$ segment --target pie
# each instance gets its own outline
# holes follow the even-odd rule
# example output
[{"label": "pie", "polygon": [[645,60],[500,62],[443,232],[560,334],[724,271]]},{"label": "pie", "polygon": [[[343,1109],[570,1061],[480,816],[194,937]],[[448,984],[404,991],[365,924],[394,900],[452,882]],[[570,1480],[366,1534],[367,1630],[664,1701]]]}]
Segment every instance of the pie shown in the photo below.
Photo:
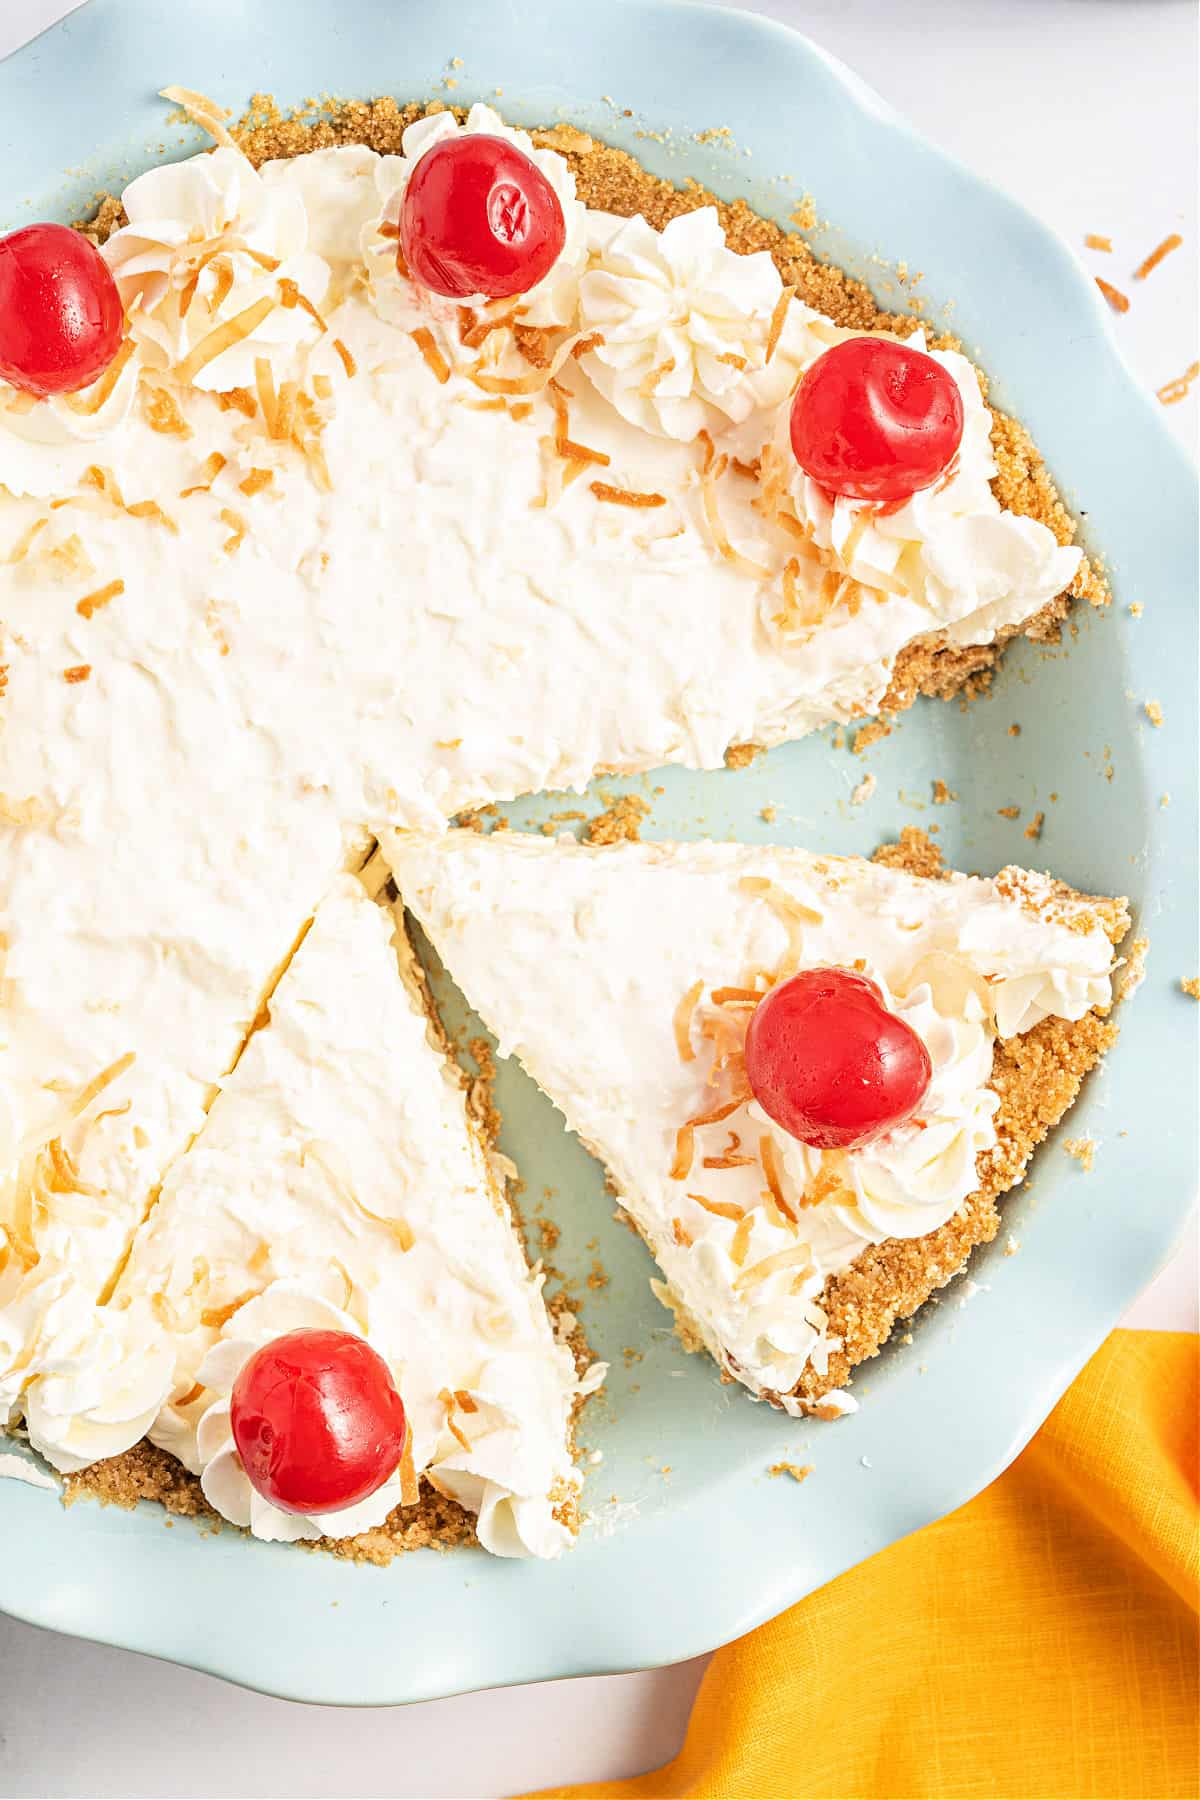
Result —
[{"label": "pie", "polygon": [[[0,359],[0,915],[0,1407],[74,1482],[215,1508],[261,1534],[399,1542],[394,1486],[344,1508],[288,1512],[250,1482],[230,1383],[292,1329],[360,1334],[405,1390],[405,1505],[421,1490],[451,1536],[467,1511],[488,1548],[553,1554],[576,1522],[569,1416],[586,1388],[517,1255],[495,1167],[431,1036],[416,965],[360,874],[384,840],[406,897],[446,936],[448,893],[476,861],[495,908],[472,913],[463,985],[507,1043],[523,1044],[538,1006],[506,944],[489,971],[476,965],[489,929],[522,922],[499,870],[545,879],[543,991],[595,980],[620,949],[552,912],[559,884],[681,884],[702,911],[652,919],[615,974],[626,999],[652,1001],[644,1047],[664,1085],[638,1141],[574,1106],[589,1073],[530,1036],[531,1067],[605,1159],[667,1275],[672,1301],[726,1368],[786,1405],[832,1404],[852,1364],[995,1223],[990,1206],[1108,1040],[1109,964],[1125,915],[1009,872],[986,889],[731,847],[611,856],[440,834],[453,819],[542,788],[582,788],[596,773],[736,764],[776,743],[983,683],[1008,637],[1052,633],[1073,598],[1106,599],[1034,450],[965,357],[747,211],[674,190],[569,126],[527,136],[490,110],[349,105],[330,121],[253,114],[234,134],[211,102],[168,90],[217,140],[212,152],[142,174],[95,221],[112,343],[78,384]],[[698,1130],[701,1169],[739,1128],[696,1126],[697,1083],[725,1016],[708,983],[766,995],[786,950],[771,899],[739,900],[742,878],[818,896],[835,921],[818,955],[862,960],[937,1033],[973,1032],[972,1124],[951,1113],[954,1180],[895,1220],[853,1157],[836,1181],[790,1138],[759,1173],[737,1160],[715,1191],[766,1181],[770,1201],[679,1198],[662,1145]],[[756,1362],[733,1311],[718,1320],[688,1274],[730,1236],[744,1253],[726,1285],[753,1318],[781,1284],[758,1264],[792,1250],[784,1335]],[[882,465],[827,474],[817,375],[826,395],[887,394],[886,415],[855,428],[884,438]],[[994,1016],[979,985],[1004,969],[970,939],[979,920],[1010,923],[1053,1005]],[[854,920],[883,896],[943,960],[930,978]],[[472,245],[437,197],[437,172],[454,162],[493,181]],[[1034,1048],[1054,1074],[1037,1132],[1004,1111]],[[666,1073],[671,1018],[698,979],[695,1053]],[[435,1112],[449,1161],[423,1192],[405,1172],[428,1157]],[[395,1337],[402,1309],[438,1347],[434,1371]],[[0,240],[0,311],[8,277],[32,239]],[[497,283],[476,293],[459,278],[490,256]],[[654,931],[676,927],[672,954],[649,971]],[[493,1310],[467,1320],[467,1288]],[[841,1319],[863,1281],[862,1319]]]}]

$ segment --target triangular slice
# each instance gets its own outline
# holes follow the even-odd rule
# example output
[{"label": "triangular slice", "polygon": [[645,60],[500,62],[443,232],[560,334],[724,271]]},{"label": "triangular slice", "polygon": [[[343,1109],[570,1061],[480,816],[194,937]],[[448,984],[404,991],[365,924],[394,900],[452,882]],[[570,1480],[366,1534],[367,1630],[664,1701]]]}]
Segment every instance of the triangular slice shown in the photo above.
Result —
[{"label": "triangular slice", "polygon": [[[479,1541],[498,1554],[552,1556],[571,1541],[579,1484],[568,1443],[578,1386],[573,1351],[555,1337],[536,1276],[527,1267],[505,1197],[503,1166],[473,1118],[464,1082],[441,1036],[400,918],[366,891],[388,880],[378,857],[362,879],[343,876],[325,899],[196,1142],[169,1174],[160,1201],[139,1234],[110,1306],[99,1310],[76,1349],[29,1391],[30,1439],[59,1468],[70,1471],[125,1450],[143,1435],[199,1477],[206,1497],[225,1516],[267,1538],[368,1536],[355,1547],[377,1558],[436,1532],[462,1536],[464,1521],[446,1497],[476,1516]],[[231,1446],[224,1368],[239,1366],[246,1348],[300,1326],[357,1330],[388,1361],[411,1427],[412,1464],[357,1507],[307,1518],[281,1511],[252,1491]],[[111,1497],[179,1493],[181,1470],[157,1451],[142,1446],[100,1469],[91,1485]],[[421,1476],[432,1491],[425,1511],[413,1510]]]},{"label": "triangular slice", "polygon": [[[848,1373],[997,1229],[996,1197],[1018,1180],[1032,1149],[1071,1104],[1083,1075],[1110,1044],[1113,948],[1129,925],[1122,902],[1084,898],[1041,876],[1010,868],[994,878],[925,879],[901,865],[937,867],[930,843],[911,834],[891,865],[725,843],[580,845],[572,840],[459,831],[440,838],[388,834],[382,844],[404,897],[504,1053],[516,1055],[607,1169],[617,1194],[658,1260],[682,1337],[703,1342],[725,1370],[788,1412],[846,1410]],[[774,1124],[745,1090],[744,1033],[759,996],[795,970],[833,965],[865,972],[927,1046],[933,1079],[917,1116],[861,1150],[814,1150]]]}]

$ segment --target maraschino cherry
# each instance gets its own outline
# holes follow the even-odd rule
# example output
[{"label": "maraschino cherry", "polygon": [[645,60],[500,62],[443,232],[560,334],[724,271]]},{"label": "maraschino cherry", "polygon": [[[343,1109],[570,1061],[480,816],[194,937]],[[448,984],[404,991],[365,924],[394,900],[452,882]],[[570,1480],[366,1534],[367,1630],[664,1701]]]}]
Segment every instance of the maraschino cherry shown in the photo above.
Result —
[{"label": "maraschino cherry", "polygon": [[873,981],[846,968],[819,967],[795,975],[768,991],[751,1016],[745,1043],[746,1072],[755,1098],[772,1120],[802,1142],[817,1148],[856,1148],[911,1116],[928,1091],[932,1075],[931,1059],[923,1041],[909,1025],[884,1005],[882,993]]},{"label": "maraschino cherry", "polygon": [[55,223],[29,225],[0,239],[0,377],[17,388],[40,397],[79,390],[92,384],[116,356],[122,339],[123,308],[113,277],[97,249],[78,232]]},{"label": "maraschino cherry", "polygon": [[416,162],[403,197],[399,225],[399,247],[408,271],[417,282],[441,296],[460,299],[475,295],[499,298],[526,292],[545,277],[562,251],[566,237],[562,208],[549,182],[529,156],[503,138],[484,133],[464,133],[435,144]]},{"label": "maraschino cherry", "polygon": [[855,336],[824,352],[807,371],[794,394],[790,418],[790,437],[794,455],[803,471],[833,495],[886,504],[901,503],[938,480],[952,464],[964,431],[961,393],[951,374],[932,357],[897,340]]},{"label": "maraschino cherry", "polygon": [[361,1337],[331,1329],[299,1329],[275,1338],[258,1349],[241,1368],[231,1395],[231,1424],[235,1444],[249,1483],[276,1507],[297,1514],[335,1512],[363,1500],[380,1488],[399,1466],[408,1430],[405,1410],[385,1362]]}]

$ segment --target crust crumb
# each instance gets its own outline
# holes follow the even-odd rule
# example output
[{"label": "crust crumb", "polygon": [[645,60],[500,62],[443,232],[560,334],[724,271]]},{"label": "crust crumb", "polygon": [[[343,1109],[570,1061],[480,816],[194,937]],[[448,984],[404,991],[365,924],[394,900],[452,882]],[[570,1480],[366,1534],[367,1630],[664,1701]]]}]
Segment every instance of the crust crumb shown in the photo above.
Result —
[{"label": "crust crumb", "polygon": [[725,754],[724,761],[727,768],[735,770],[750,766],[760,755],[765,754],[766,746],[747,742],[729,746]]},{"label": "crust crumb", "polygon": [[1068,1155],[1077,1160],[1085,1173],[1092,1171],[1096,1147],[1095,1141],[1090,1138],[1069,1138],[1064,1141],[1063,1148]]},{"label": "crust crumb", "polygon": [[941,848],[917,826],[906,826],[902,828],[899,843],[882,844],[875,852],[871,861],[927,879],[941,879],[944,874]]},{"label": "crust crumb", "polygon": [[1156,729],[1164,724],[1164,714],[1160,703],[1156,700],[1147,700],[1144,705],[1145,716]]},{"label": "crust crumb", "polygon": [[590,844],[611,844],[624,841],[639,842],[642,821],[651,813],[648,801],[637,795],[623,795],[612,800],[605,810],[588,821],[582,833],[583,841]]},{"label": "crust crumb", "polygon": [[854,754],[861,755],[876,742],[891,736],[893,725],[889,719],[881,716],[855,732],[851,747]]},{"label": "crust crumb", "polygon": [[1181,978],[1180,985],[1182,992],[1195,1000],[1200,1001],[1200,977]]},{"label": "crust crumb", "polygon": [[798,1483],[803,1482],[813,1471],[813,1465],[798,1465],[789,1461],[780,1461],[770,1465],[768,1472],[769,1476],[776,1477],[785,1474],[789,1476]]}]

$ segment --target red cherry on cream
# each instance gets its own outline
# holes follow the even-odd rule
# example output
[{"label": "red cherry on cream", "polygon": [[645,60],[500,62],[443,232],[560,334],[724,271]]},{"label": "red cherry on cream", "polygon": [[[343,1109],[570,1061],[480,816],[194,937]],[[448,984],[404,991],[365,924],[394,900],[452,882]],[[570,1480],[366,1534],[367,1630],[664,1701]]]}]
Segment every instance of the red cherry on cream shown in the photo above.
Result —
[{"label": "red cherry on cream", "polygon": [[770,990],[752,1014],[745,1043],[746,1071],[755,1098],[772,1120],[800,1141],[817,1148],[856,1148],[910,1117],[929,1090],[933,1067],[924,1042],[907,1023],[886,1008],[879,987],[866,977],[844,968],[822,967],[798,973]]},{"label": "red cherry on cream", "polygon": [[549,272],[565,245],[565,225],[561,206],[549,182],[531,158],[505,139],[484,133],[463,133],[436,144],[417,160],[403,197],[399,223],[399,248],[412,279],[439,295],[459,300],[477,294],[496,299],[529,291]]},{"label": "red cherry on cream", "polygon": [[887,504],[901,503],[945,474],[958,450],[964,428],[961,393],[951,374],[933,358],[896,340],[855,336],[826,351],[809,368],[796,390],[789,419],[793,455],[805,473],[834,495]]},{"label": "red cherry on cream", "polygon": [[275,1338],[258,1349],[241,1368],[231,1395],[231,1423],[234,1441],[247,1477],[255,1490],[283,1511],[300,1514],[335,1512],[369,1497],[392,1475],[399,1465],[408,1431],[405,1410],[385,1362],[361,1337],[331,1329],[298,1329]]},{"label": "red cherry on cream", "polygon": [[27,226],[0,239],[0,377],[17,388],[40,397],[79,390],[93,383],[116,356],[122,340],[123,308],[113,277],[96,248],[79,233],[60,224],[44,223]]}]

